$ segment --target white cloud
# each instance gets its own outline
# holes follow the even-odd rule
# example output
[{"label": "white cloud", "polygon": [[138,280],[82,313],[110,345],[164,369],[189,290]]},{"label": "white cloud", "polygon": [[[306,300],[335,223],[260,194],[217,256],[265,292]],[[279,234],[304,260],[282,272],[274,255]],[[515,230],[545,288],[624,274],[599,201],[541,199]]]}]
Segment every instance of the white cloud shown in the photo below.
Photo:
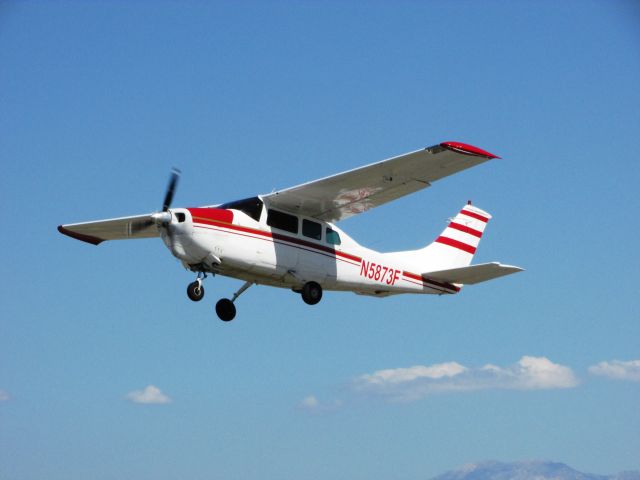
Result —
[{"label": "white cloud", "polygon": [[554,363],[544,357],[523,356],[515,365],[501,367],[489,364],[479,368],[468,368],[456,362],[382,370],[359,376],[350,385],[356,393],[381,397],[392,401],[411,402],[435,393],[456,392],[465,392],[488,389],[531,390],[568,388],[575,387],[579,382],[572,370],[568,367]]},{"label": "white cloud", "polygon": [[323,413],[338,410],[342,405],[342,401],[338,400],[331,402],[327,402],[327,403],[319,401],[314,395],[309,395],[299,402],[298,408],[307,412],[315,414]]},{"label": "white cloud", "polygon": [[467,370],[465,367],[455,362],[439,364],[429,366],[415,366],[407,368],[402,368],[381,370],[371,374],[362,375],[360,378],[369,383],[381,385],[387,383],[395,384],[400,383],[413,381],[422,378],[426,378],[437,379],[445,377],[453,377]]},{"label": "white cloud", "polygon": [[511,377],[510,388],[522,389],[526,390],[533,389],[548,389],[569,388],[577,386],[579,382],[577,378],[569,367],[553,363],[545,357],[539,357],[523,356],[515,366],[505,370]]},{"label": "white cloud", "polygon": [[7,401],[11,398],[8,392],[4,390],[0,390],[0,401]]},{"label": "white cloud", "polygon": [[319,402],[315,396],[311,395],[306,397],[301,401],[299,405],[301,408],[308,409],[315,409],[319,406]]},{"label": "white cloud", "polygon": [[612,361],[603,361],[596,365],[589,367],[588,372],[593,375],[604,376],[613,379],[640,382],[640,360],[622,361],[614,360]]},{"label": "white cloud", "polygon": [[171,403],[172,400],[157,387],[153,385],[149,385],[142,390],[135,390],[127,394],[125,398],[135,403],[144,404],[164,404]]}]

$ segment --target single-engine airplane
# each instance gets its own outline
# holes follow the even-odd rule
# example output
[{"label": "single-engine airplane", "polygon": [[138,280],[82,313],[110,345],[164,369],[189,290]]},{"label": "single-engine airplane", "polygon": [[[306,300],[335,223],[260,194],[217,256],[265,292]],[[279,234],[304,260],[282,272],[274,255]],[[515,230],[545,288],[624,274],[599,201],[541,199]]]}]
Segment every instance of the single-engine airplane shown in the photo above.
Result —
[{"label": "single-engine airplane", "polygon": [[297,292],[308,305],[315,305],[321,300],[323,291],[351,291],[357,294],[381,297],[404,293],[435,294],[456,294],[467,284],[474,284],[521,271],[521,268],[496,262],[470,265],[491,214],[468,203],[460,210],[436,239],[424,248],[408,251],[381,253],[362,246],[336,226],[336,222],[430,186],[434,181],[498,157],[477,147],[457,142],[444,142],[436,145],[331,176],[268,194],[222,204],[195,208],[170,208],[180,173],[176,169],[172,172],[161,212],[58,226],[59,233],[96,245],[107,240],[160,237],[171,252],[187,269],[198,275],[187,287],[188,298],[199,302],[205,294],[203,283],[208,274],[229,276],[245,282],[231,299],[223,298],[216,303],[216,313],[222,321],[231,321],[236,315],[235,300],[254,283],[284,288]]}]

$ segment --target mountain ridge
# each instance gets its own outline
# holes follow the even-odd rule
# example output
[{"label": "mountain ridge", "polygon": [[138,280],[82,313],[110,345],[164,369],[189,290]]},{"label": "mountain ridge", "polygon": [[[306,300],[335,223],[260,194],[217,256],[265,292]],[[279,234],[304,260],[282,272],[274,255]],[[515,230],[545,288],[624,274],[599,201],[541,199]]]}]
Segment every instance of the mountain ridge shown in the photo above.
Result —
[{"label": "mountain ridge", "polygon": [[485,461],[465,465],[432,478],[431,480],[640,480],[640,471],[627,471],[609,475],[599,475],[580,472],[563,463],[547,461],[528,461],[510,462]]}]

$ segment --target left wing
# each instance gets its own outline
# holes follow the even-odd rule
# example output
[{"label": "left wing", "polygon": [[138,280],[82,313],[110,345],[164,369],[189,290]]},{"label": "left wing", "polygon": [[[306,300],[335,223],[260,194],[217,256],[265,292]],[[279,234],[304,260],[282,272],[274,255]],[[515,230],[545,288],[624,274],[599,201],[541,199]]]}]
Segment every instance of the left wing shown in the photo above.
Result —
[{"label": "left wing", "polygon": [[445,142],[440,144],[335,175],[262,196],[269,206],[331,222],[341,220],[427,187],[434,181],[498,157],[476,147],[456,142]]},{"label": "left wing", "polygon": [[148,214],[103,220],[72,224],[62,225],[58,226],[58,231],[63,234],[76,239],[95,245],[107,240],[159,237],[159,234],[155,218],[160,214]]}]

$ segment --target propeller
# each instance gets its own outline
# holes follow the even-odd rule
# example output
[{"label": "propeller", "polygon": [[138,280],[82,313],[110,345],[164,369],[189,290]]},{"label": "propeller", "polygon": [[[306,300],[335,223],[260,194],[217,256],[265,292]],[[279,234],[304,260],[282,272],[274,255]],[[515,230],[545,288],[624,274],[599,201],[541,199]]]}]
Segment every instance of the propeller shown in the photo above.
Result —
[{"label": "propeller", "polygon": [[162,211],[167,212],[172,202],[176,187],[178,181],[181,173],[180,170],[174,167],[172,170],[169,183],[167,189],[163,203],[163,207]]},{"label": "propeller", "polygon": [[164,198],[162,207],[162,211],[152,214],[146,219],[131,223],[130,228],[131,233],[134,234],[139,232],[155,224],[159,227],[167,227],[171,221],[171,215],[169,211],[175,192],[178,181],[181,173],[180,170],[174,167],[171,172],[171,174]]}]

